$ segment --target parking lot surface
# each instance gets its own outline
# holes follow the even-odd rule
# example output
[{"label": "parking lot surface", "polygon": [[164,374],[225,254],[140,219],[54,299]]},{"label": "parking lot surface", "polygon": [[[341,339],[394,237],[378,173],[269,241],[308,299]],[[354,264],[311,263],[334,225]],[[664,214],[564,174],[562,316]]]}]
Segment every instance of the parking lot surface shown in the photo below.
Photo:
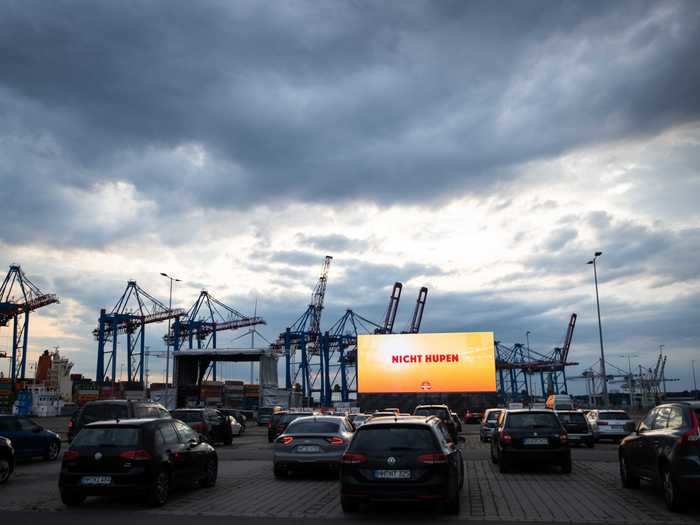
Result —
[{"label": "parking lot surface", "polygon": [[480,443],[473,427],[467,426],[463,449],[466,462],[466,479],[462,499],[462,511],[459,517],[447,517],[427,507],[387,506],[370,506],[357,515],[345,516],[340,509],[337,480],[327,477],[298,476],[287,480],[275,480],[272,471],[272,454],[263,427],[252,427],[230,447],[219,447],[219,480],[214,488],[175,492],[165,507],[152,510],[140,502],[127,499],[90,498],[77,509],[68,509],[60,503],[57,486],[60,462],[36,462],[20,464],[8,484],[0,488],[0,507],[5,511],[42,511],[41,520],[61,516],[89,517],[128,514],[135,520],[170,516],[174,524],[183,516],[231,516],[266,522],[321,519],[375,521],[458,521],[568,523],[700,523],[700,505],[696,504],[685,514],[674,514],[666,510],[660,493],[645,484],[638,490],[626,490],[620,486],[615,444],[601,444],[592,449],[582,448],[573,450],[574,465],[572,475],[561,475],[557,469],[529,468],[502,475],[490,461],[488,445]]}]

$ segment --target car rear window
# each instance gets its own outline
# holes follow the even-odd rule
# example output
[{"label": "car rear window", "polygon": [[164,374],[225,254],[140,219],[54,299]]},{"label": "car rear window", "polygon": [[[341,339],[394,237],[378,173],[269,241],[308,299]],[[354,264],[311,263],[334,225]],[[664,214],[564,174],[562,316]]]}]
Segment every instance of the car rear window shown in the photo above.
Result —
[{"label": "car rear window", "polygon": [[601,420],[627,420],[631,418],[624,412],[599,412],[598,418]]},{"label": "car rear window", "polygon": [[415,415],[424,416],[436,416],[442,419],[448,419],[449,417],[447,411],[443,408],[419,408],[415,410]]},{"label": "car rear window", "polygon": [[139,446],[141,439],[141,430],[137,428],[119,427],[121,428],[111,427],[106,428],[85,428],[81,430],[73,441],[72,446],[80,447],[95,446],[93,447],[105,446],[124,447]]},{"label": "car rear window", "polygon": [[496,421],[498,418],[500,414],[501,413],[497,411],[495,412],[490,412],[487,417],[487,421]]},{"label": "car rear window", "polygon": [[294,421],[288,426],[286,431],[288,434],[293,433],[299,434],[300,433],[335,433],[339,431],[339,423],[332,421]]},{"label": "car rear window", "polygon": [[586,421],[584,415],[581,413],[559,413],[558,416],[560,420],[563,424],[580,424],[585,425]]},{"label": "car rear window", "polygon": [[84,408],[81,417],[82,424],[87,424],[98,421],[104,421],[128,418],[128,407],[124,404],[101,404],[97,405],[89,405]]},{"label": "car rear window", "polygon": [[508,417],[507,427],[511,429],[551,428],[560,428],[560,423],[556,416],[552,413],[518,413],[514,414],[510,414]]},{"label": "car rear window", "polygon": [[184,411],[173,411],[172,414],[173,418],[178,419],[185,422],[195,422],[202,421],[203,417],[202,412]]},{"label": "car rear window", "polygon": [[378,453],[384,451],[413,451],[434,450],[436,446],[435,438],[430,428],[397,426],[391,427],[373,427],[369,424],[358,429],[352,442],[351,450],[372,453]]}]

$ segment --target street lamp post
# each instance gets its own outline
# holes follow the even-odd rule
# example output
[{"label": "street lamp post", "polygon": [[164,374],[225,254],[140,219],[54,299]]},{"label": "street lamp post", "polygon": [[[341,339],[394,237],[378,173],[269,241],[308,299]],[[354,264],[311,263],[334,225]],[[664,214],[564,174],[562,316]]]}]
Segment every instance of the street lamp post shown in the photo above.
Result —
[{"label": "street lamp post", "polygon": [[[532,372],[529,368],[527,373],[528,379],[528,388],[530,399],[531,401],[534,397],[532,391]],[[531,360],[530,345],[529,336],[531,332],[526,330],[526,337],[528,357],[528,364],[530,364]]]},{"label": "street lamp post", "polygon": [[[169,401],[169,391],[168,384],[169,386],[170,367],[170,338],[171,320],[169,316],[168,321],[168,336],[166,339],[166,361],[165,396],[166,408],[169,408],[167,404]],[[169,310],[172,310],[172,300],[173,282],[181,282],[181,280],[170,276],[168,274],[161,272],[160,275],[170,280],[169,305]]]},{"label": "street lamp post", "polygon": [[602,331],[598,286],[597,273],[597,267],[596,262],[598,257],[602,255],[602,252],[598,251],[594,253],[594,258],[586,264],[593,264],[596,298],[599,332],[599,337],[601,357],[601,372],[602,376],[603,398],[604,407],[609,407],[609,401],[607,383],[607,378],[605,362],[604,349]]}]

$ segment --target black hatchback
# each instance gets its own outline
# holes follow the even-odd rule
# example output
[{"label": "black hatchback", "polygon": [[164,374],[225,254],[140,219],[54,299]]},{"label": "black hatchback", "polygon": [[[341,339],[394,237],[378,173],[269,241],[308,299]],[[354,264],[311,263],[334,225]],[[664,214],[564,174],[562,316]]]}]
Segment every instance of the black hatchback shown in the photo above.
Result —
[{"label": "black hatchback", "polygon": [[85,425],[99,421],[106,421],[128,419],[157,418],[170,418],[170,414],[166,408],[159,403],[149,400],[125,400],[113,399],[87,402],[80,410],[75,412],[68,423],[68,439],[69,443],[76,436]]},{"label": "black hatchback", "polygon": [[380,417],[369,421],[357,429],[348,449],[342,458],[340,475],[341,485],[341,505],[344,512],[355,512],[361,503],[371,501],[425,501],[444,502],[447,513],[458,514],[460,509],[460,492],[464,482],[464,465],[461,451],[451,438],[448,430],[438,417]]},{"label": "black hatchback", "polygon": [[661,405],[651,410],[637,426],[633,433],[624,438],[619,447],[619,466],[623,486],[627,488],[638,488],[641,479],[648,480],[663,488],[666,505],[671,511],[683,511],[690,500],[697,500],[700,495],[700,402],[695,401]]},{"label": "black hatchback", "polygon": [[119,494],[144,495],[152,506],[162,506],[167,500],[171,487],[197,483],[206,487],[213,486],[217,480],[218,459],[214,448],[200,439],[197,433],[180,421],[169,419],[141,419],[93,423],[83,428],[64,455],[59,480],[59,486],[62,502],[69,506],[79,505],[88,496],[121,495]]},{"label": "black hatchback", "polygon": [[508,471],[513,464],[520,462],[529,462],[543,464],[551,464],[560,466],[563,473],[570,473],[572,469],[571,454],[567,432],[554,412],[549,410],[526,410],[504,410],[499,417],[498,424],[491,437],[491,456],[492,462],[499,465],[500,472],[504,473]]}]

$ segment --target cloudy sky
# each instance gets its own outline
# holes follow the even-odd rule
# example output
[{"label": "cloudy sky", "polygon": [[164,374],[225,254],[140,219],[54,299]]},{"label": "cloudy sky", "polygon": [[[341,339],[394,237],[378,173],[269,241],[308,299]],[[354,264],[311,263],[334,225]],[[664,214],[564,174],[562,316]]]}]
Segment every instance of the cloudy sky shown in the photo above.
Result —
[{"label": "cloudy sky", "polygon": [[[571,356],[580,371],[594,363],[599,352],[592,269],[586,262],[599,249],[601,309],[608,362],[626,368],[625,353],[637,354],[633,362],[652,367],[660,344],[669,353],[668,376],[680,378],[673,389],[691,386],[690,361],[700,358],[700,59],[700,5],[696,2],[467,2],[457,1],[103,2],[10,0],[3,3],[0,37],[0,267],[18,262],[35,284],[60,296],[61,304],[43,309],[32,321],[32,361],[43,348],[57,345],[74,360],[76,370],[94,376],[96,345],[91,336],[100,307],[112,308],[129,278],[164,301],[169,291],[161,270],[181,278],[173,302],[187,309],[202,288],[242,311],[252,313],[255,298],[268,325],[261,331],[271,340],[304,310],[325,254],[332,254],[324,326],[350,308],[372,319],[381,320],[393,281],[406,285],[397,323],[404,329],[420,286],[430,287],[423,331],[492,330],[503,343],[523,342],[530,330],[532,347],[544,352],[561,344],[571,312],[579,315]],[[152,327],[149,342],[156,349],[165,326]],[[10,346],[9,329],[1,328],[0,351]]]}]

